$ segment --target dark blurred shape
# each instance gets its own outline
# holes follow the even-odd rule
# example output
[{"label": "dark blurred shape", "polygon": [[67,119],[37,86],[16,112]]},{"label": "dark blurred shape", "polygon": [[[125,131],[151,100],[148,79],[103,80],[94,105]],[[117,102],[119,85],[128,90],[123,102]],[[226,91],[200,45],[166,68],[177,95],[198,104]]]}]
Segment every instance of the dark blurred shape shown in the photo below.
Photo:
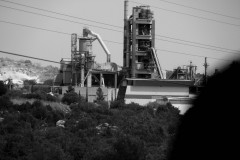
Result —
[{"label": "dark blurred shape", "polygon": [[239,110],[240,88],[240,61],[237,62],[233,62],[230,66],[226,67],[224,71],[219,72],[209,79],[206,86],[197,99],[194,103],[194,107],[193,107],[187,111],[183,118],[175,141],[173,144],[173,148],[169,155],[168,159],[173,160],[203,160],[210,159],[212,160],[221,158],[222,159],[239,159],[239,151],[239,139],[240,135],[239,132],[240,114]]}]

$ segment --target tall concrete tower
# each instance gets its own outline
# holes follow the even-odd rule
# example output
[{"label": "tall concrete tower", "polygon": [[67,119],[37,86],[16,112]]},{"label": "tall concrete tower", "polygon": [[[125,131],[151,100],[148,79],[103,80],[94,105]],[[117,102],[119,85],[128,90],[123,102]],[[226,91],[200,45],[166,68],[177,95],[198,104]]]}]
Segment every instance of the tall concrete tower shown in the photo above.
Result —
[{"label": "tall concrete tower", "polygon": [[154,48],[155,46],[155,21],[153,17],[153,12],[151,11],[149,6],[138,6],[132,8],[132,15],[128,18],[128,1],[126,0],[124,6],[124,42],[123,65],[124,68],[127,73],[127,77],[132,78],[144,78],[148,79],[153,78],[158,78],[163,79],[161,68]]}]

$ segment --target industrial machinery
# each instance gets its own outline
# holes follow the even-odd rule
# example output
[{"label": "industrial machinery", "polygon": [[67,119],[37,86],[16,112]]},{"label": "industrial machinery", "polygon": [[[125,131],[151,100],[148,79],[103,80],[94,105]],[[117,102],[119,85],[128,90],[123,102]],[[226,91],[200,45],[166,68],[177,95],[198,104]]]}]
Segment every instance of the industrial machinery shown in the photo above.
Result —
[{"label": "industrial machinery", "polygon": [[190,80],[195,81],[195,77],[197,68],[197,66],[192,65],[192,62],[190,62],[190,65],[186,65],[181,68],[181,67],[176,68],[178,69],[174,69],[174,70],[170,77],[168,78],[171,79],[175,79]]},{"label": "industrial machinery", "polygon": [[[54,84],[56,87],[54,88],[61,88],[63,94],[67,91],[67,86],[74,86],[75,91],[81,92],[81,95],[89,97],[90,93],[92,96],[89,101],[93,101],[95,96],[97,87],[106,87],[103,89],[104,93],[109,92],[107,88],[114,88],[114,95],[116,95],[117,81],[117,74],[118,68],[117,64],[111,62],[111,55],[105,44],[101,38],[99,34],[95,33],[87,28],[83,28],[83,36],[79,37],[76,33],[71,35],[71,59],[62,59],[60,62],[60,70],[58,75],[56,76]],[[96,39],[99,42],[106,54],[106,63],[100,64],[95,62],[95,56],[92,51],[92,44]]]},{"label": "industrial machinery", "polygon": [[157,55],[155,49],[155,21],[153,15],[153,13],[148,6],[133,7],[132,15],[128,19],[128,1],[125,1],[124,24],[124,44],[123,63],[123,67],[126,71],[128,78],[146,78],[148,79],[153,78],[157,78],[164,79],[160,64],[158,60]]},{"label": "industrial machinery", "polygon": [[124,37],[123,60],[123,68],[125,75],[125,79],[122,80],[119,87],[118,95],[118,99],[124,99],[127,103],[132,102],[136,102],[141,104],[145,104],[150,101],[155,101],[163,97],[189,97],[189,88],[194,82],[190,79],[178,79],[180,78],[164,79],[166,78],[162,71],[156,52],[155,47],[155,22],[153,13],[149,6],[141,6],[133,7],[132,11],[132,15],[128,16],[128,0],[125,0],[124,5]]},{"label": "industrial machinery", "polygon": [[[99,34],[95,33],[89,29],[85,28],[83,30],[83,36],[78,38],[77,34],[72,34],[71,39],[71,60],[63,59],[61,61],[60,70],[60,74],[56,77],[55,81],[56,85],[60,85],[64,86],[71,85],[84,87],[85,86],[91,87],[92,85],[92,79],[93,77],[99,82],[103,80],[103,77],[100,78],[100,77],[93,74],[98,72],[102,77],[102,73],[116,74],[116,73],[118,69],[117,64],[111,62],[111,57],[110,59],[111,54],[102,40]],[[106,63],[102,64],[98,64],[94,61],[95,56],[92,51],[92,42],[96,40],[98,40],[104,50],[106,54]],[[79,48],[79,50],[76,49]],[[76,43],[79,42],[78,44]]]},{"label": "industrial machinery", "polygon": [[[75,87],[75,92],[85,95],[91,103],[96,95],[96,87],[100,87],[107,89],[103,92],[109,95],[109,89],[114,88],[114,99],[108,96],[108,100],[112,100],[117,99],[126,101],[126,103],[132,102],[136,102],[140,104],[145,104],[150,101],[155,101],[165,97],[189,97],[189,86],[194,83],[191,78],[189,79],[179,77],[180,70],[176,70],[170,79],[167,79],[163,73],[161,67],[155,48],[155,22],[153,13],[149,6],[141,6],[133,7],[132,14],[128,17],[128,0],[125,0],[124,5],[124,35],[123,58],[123,65],[120,77],[118,67],[115,63],[111,62],[111,55],[99,34],[95,33],[87,28],[83,28],[83,36],[79,37],[75,34],[72,34],[71,39],[71,56],[70,60],[62,59],[61,64],[60,71],[55,81],[55,85],[62,86],[62,94],[67,90],[67,86],[71,85]],[[92,51],[92,42],[96,40],[99,42],[106,54],[106,63],[102,64],[97,64],[94,59],[96,55]],[[121,78],[119,83],[117,88],[117,78]],[[191,75],[186,75],[192,77],[193,66],[191,69]],[[92,97],[89,98],[90,93]]]}]

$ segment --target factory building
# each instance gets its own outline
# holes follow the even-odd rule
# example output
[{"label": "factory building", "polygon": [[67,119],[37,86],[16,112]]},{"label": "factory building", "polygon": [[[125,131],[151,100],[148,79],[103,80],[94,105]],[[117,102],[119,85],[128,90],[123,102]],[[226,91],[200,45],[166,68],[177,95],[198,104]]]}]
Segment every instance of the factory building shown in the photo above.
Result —
[{"label": "factory building", "polygon": [[[132,8],[130,17],[128,14],[128,0],[125,0],[124,5],[124,31],[123,38],[124,42],[123,49],[123,66],[121,72],[116,63],[111,62],[111,54],[104,43],[99,34],[95,33],[87,28],[83,28],[83,35],[72,34],[71,39],[71,59],[62,59],[59,73],[55,80],[55,85],[61,89],[63,95],[66,91],[68,86],[70,85],[74,86],[76,92],[86,97],[89,102],[93,102],[96,97],[96,91],[98,87],[101,87],[104,93],[105,100],[110,101],[117,99],[119,100],[123,100],[127,103],[135,102],[141,104],[146,104],[147,102],[160,101],[166,97],[174,101],[179,101],[179,98],[184,97],[184,100],[188,99],[189,95],[189,87],[195,83],[192,78],[195,70],[193,66],[189,67],[190,69],[176,69],[170,79],[166,79],[161,68],[155,47],[155,24],[154,15],[149,6],[137,6]],[[97,40],[99,42],[106,54],[106,63],[102,64],[98,64],[95,60],[96,55],[92,52],[93,42]],[[176,96],[178,99],[174,100]],[[120,72],[123,74],[120,76]]]},{"label": "factory building", "polygon": [[[75,89],[75,92],[79,93],[83,96],[87,98],[89,102],[93,102],[96,97],[96,92],[98,87],[101,87],[103,91],[106,100],[115,100],[117,93],[117,80],[118,68],[117,64],[111,62],[111,55],[109,51],[99,35],[84,27],[83,32],[83,36],[79,37],[76,33],[71,35],[71,58],[67,59],[62,59],[60,62],[60,67],[59,74],[56,76],[54,84],[56,86],[55,88],[60,88],[62,94],[66,93],[68,86],[72,85]],[[93,43],[96,40],[98,40],[106,54],[106,63],[101,64],[95,63],[95,56],[92,51]],[[58,87],[57,86],[62,86]]]}]

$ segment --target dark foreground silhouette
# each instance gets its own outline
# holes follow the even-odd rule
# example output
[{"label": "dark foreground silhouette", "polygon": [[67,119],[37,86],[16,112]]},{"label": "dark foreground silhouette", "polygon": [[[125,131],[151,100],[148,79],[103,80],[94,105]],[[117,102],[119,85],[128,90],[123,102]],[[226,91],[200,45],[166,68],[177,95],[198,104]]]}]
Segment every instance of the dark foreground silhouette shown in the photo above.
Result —
[{"label": "dark foreground silhouette", "polygon": [[239,135],[240,121],[240,104],[239,106],[240,98],[240,62],[234,62],[222,72],[210,78],[206,87],[202,92],[194,103],[194,107],[188,110],[184,116],[177,135],[175,143],[173,145],[173,149],[170,153],[169,158],[171,160],[202,160],[209,159],[214,160],[219,158],[228,160],[234,159],[238,159],[240,152],[239,141],[240,133]]}]

